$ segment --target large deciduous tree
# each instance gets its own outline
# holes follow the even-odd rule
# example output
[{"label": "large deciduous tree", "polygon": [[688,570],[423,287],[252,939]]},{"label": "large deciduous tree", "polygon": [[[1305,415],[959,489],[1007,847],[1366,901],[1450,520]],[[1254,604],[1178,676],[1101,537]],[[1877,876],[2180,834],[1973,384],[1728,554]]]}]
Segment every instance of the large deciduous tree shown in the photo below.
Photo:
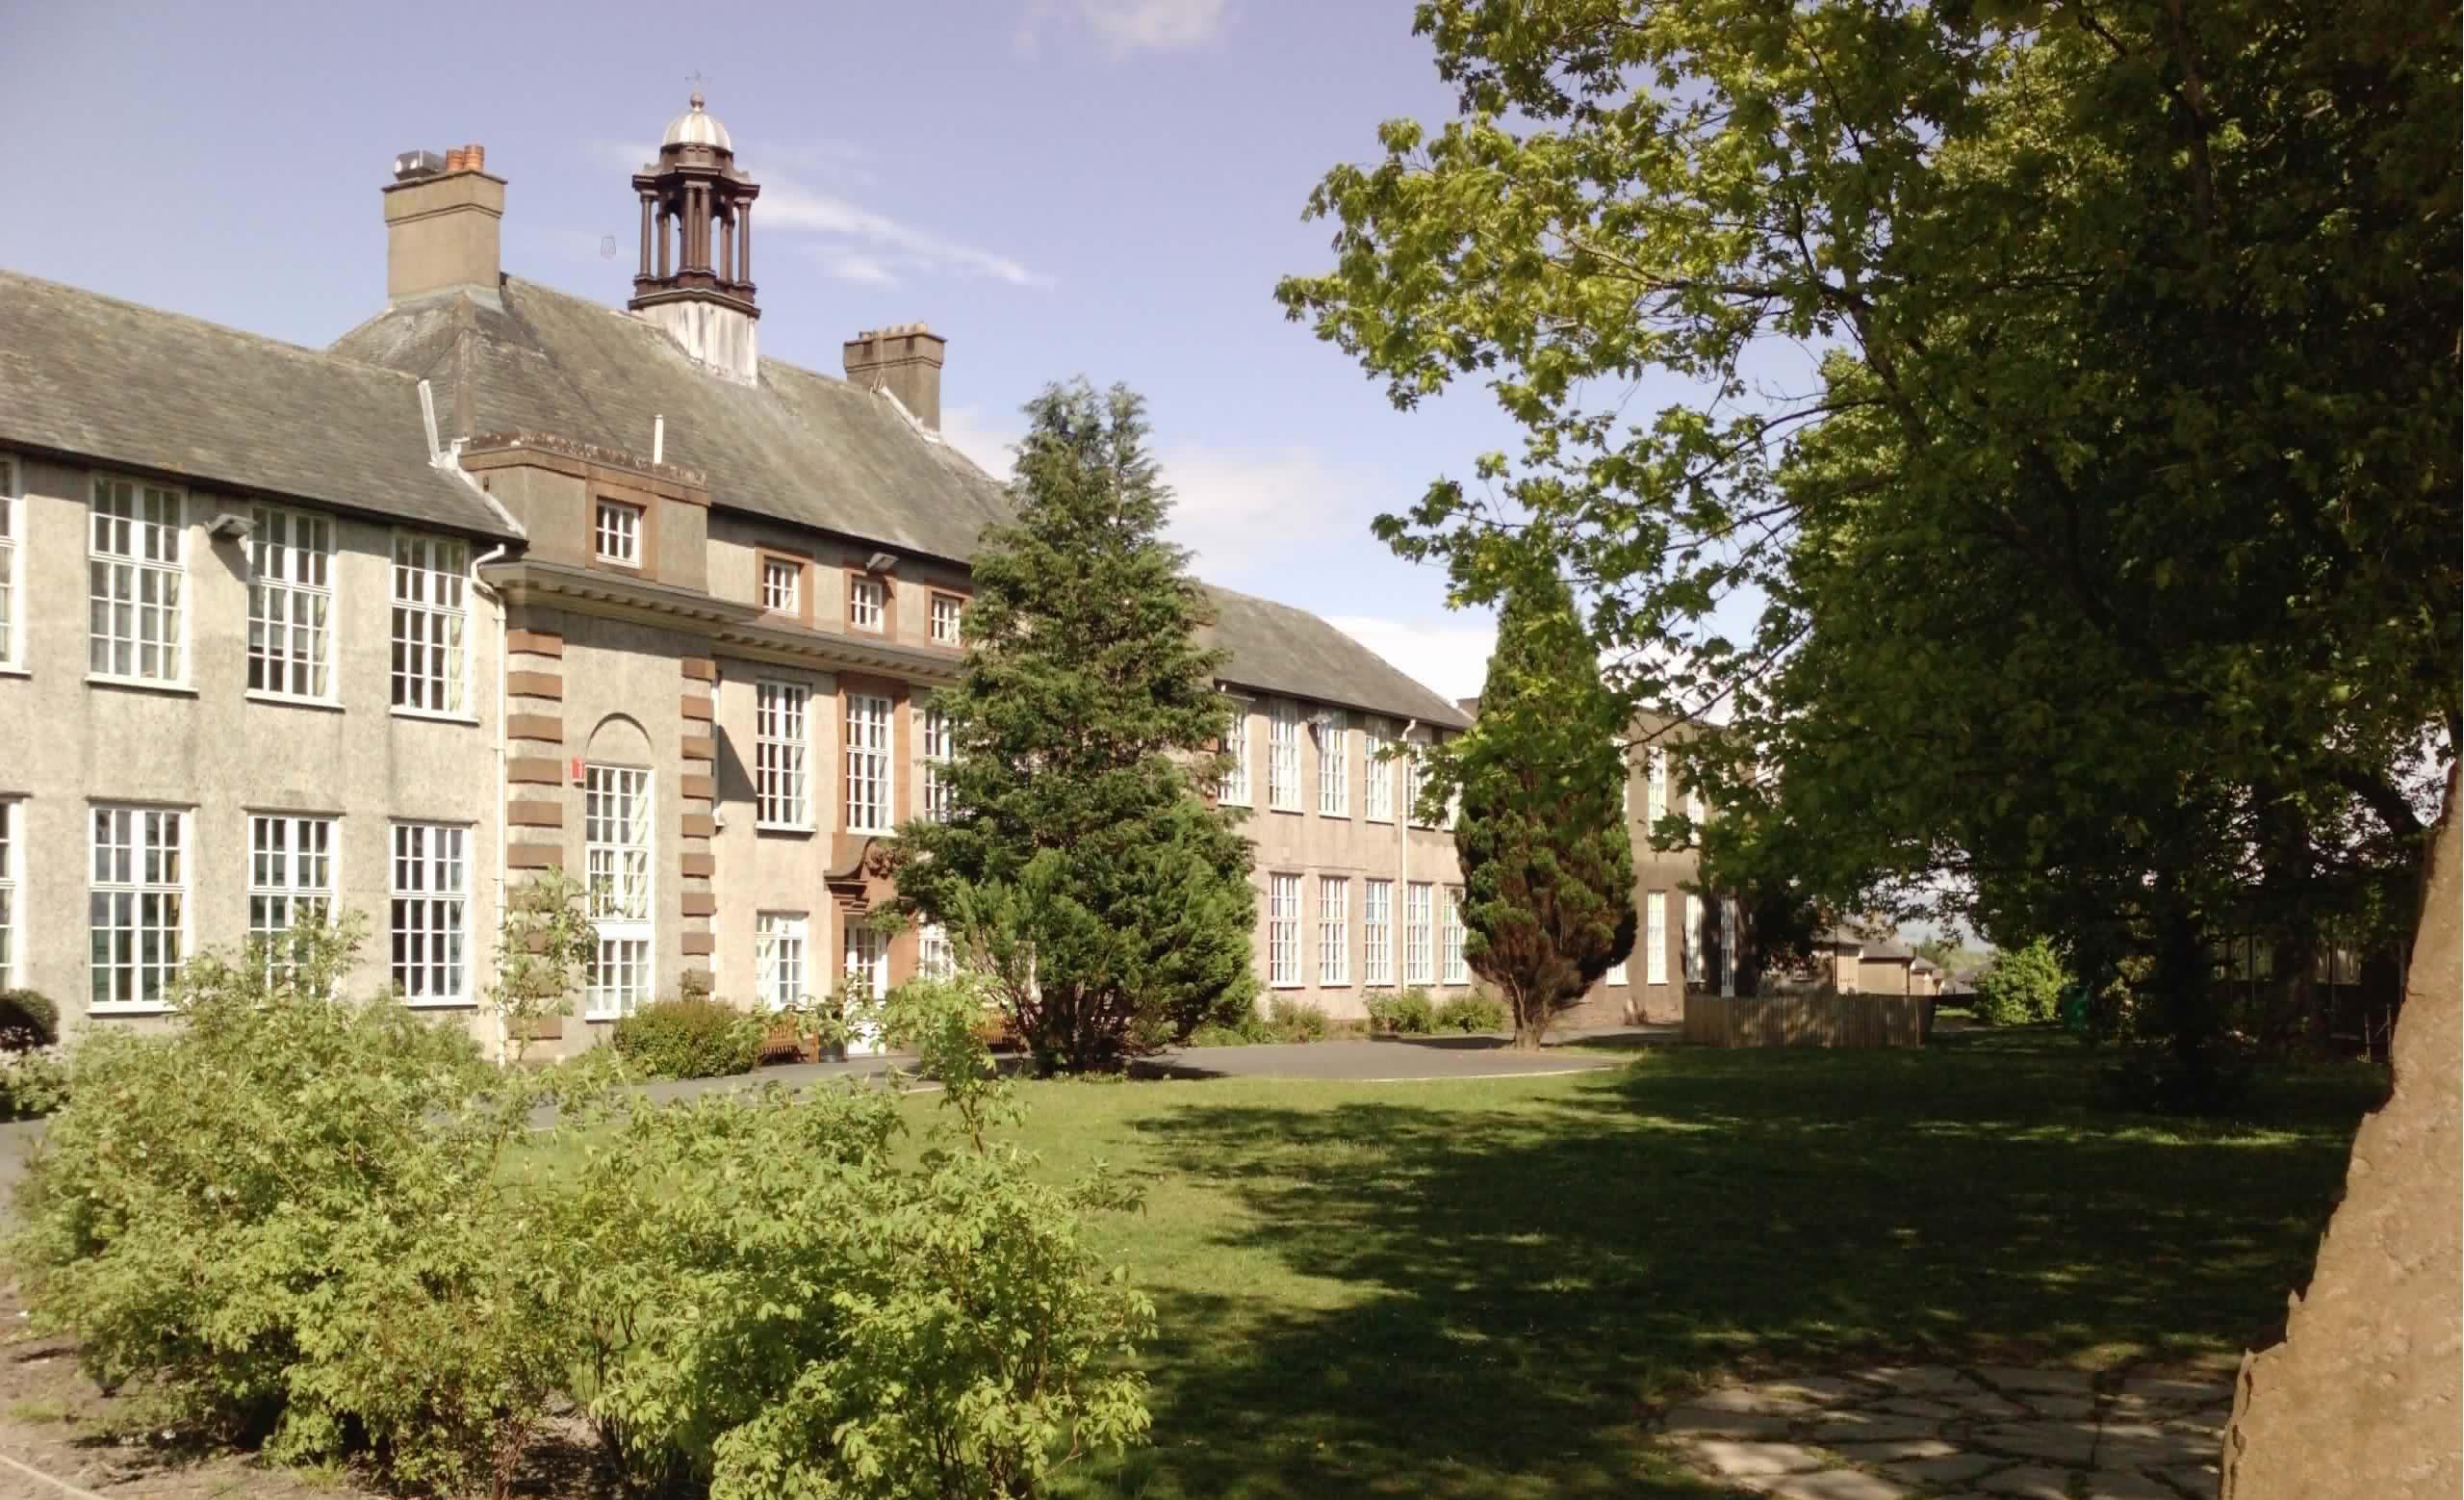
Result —
[{"label": "large deciduous tree", "polygon": [[986,972],[1041,1069],[1099,1070],[1184,1038],[1201,1022],[1238,1018],[1252,1004],[1250,852],[1228,811],[1207,805],[1197,788],[1217,779],[1229,712],[1211,677],[1218,659],[1196,640],[1209,612],[1183,552],[1162,539],[1170,498],[1147,451],[1142,401],[1120,386],[1101,395],[1083,382],[1050,387],[1031,402],[1013,484],[1016,522],[988,530],[973,564],[974,594],[962,621],[966,656],[960,682],[932,699],[953,735],[946,820],[916,820],[902,828],[895,866],[904,910],[943,925],[965,961]]},{"label": "large deciduous tree", "polygon": [[[2412,858],[2463,725],[2459,679],[2458,79],[2451,3],[1899,3],[1889,0],[1426,0],[1417,13],[1461,112],[1439,129],[1388,124],[1383,162],[1331,171],[1309,207],[1337,222],[1335,269],[1281,284],[1286,310],[1359,359],[1403,405],[1480,373],[1527,439],[1379,526],[1405,556],[1442,560],[1468,601],[1541,569],[1572,578],[1630,703],[1684,718],[1722,707],[1732,721],[1677,748],[1726,814],[1705,835],[1709,869],[1723,886],[1786,881],[1835,906],[1967,917],[1998,943],[2062,933],[2092,982],[2130,977],[2187,1098],[2212,1081],[2223,1030],[2207,967],[2217,934],[2320,910],[2412,912]],[[1742,639],[1708,625],[1723,599],[1762,601]],[[1656,417],[1628,421],[1638,381],[1662,401]]]},{"label": "large deciduous tree", "polygon": [[1465,955],[1474,971],[1499,988],[1511,1008],[1517,1047],[1537,1047],[1558,1011],[1571,1005],[1633,947],[1636,925],[1632,851],[1623,807],[1627,780],[1621,701],[1604,686],[1587,631],[1569,589],[1552,575],[1520,582],[1506,599],[1474,728],[1450,745],[1439,780],[1460,791],[1455,842],[1465,880]]}]

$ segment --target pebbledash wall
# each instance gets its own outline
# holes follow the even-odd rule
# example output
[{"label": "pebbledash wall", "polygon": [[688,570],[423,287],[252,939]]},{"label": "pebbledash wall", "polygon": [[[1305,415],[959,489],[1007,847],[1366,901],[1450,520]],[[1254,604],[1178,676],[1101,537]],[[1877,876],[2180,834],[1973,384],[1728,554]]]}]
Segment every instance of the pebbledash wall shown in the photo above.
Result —
[{"label": "pebbledash wall", "polygon": [[[974,535],[1007,509],[1000,488],[938,439],[941,338],[915,324],[848,340],[845,382],[756,357],[749,225],[756,188],[696,99],[642,176],[642,264],[626,312],[505,277],[495,262],[505,188],[475,148],[400,161],[386,193],[390,307],[325,351],[306,349],[0,272],[0,372],[48,371],[0,387],[0,981],[52,994],[74,1022],[151,1023],[179,960],[280,925],[307,900],[365,912],[372,929],[356,986],[385,985],[494,1039],[479,1007],[504,890],[552,866],[599,882],[600,964],[550,1051],[591,1046],[619,1014],[696,979],[748,1007],[824,991],[852,969],[883,990],[938,960],[937,934],[877,938],[865,916],[893,893],[878,868],[888,830],[936,809],[934,689],[955,679]],[[1263,988],[1352,1018],[1379,989],[1469,990],[1451,835],[1412,821],[1407,760],[1378,753],[1461,732],[1469,716],[1306,612],[1214,589],[1240,770],[1215,792],[1247,811],[1259,904],[1255,965]],[[1676,1019],[1686,980],[1716,986],[1716,953],[1686,935],[1693,856],[1651,849],[1646,831],[1674,792],[1656,757],[1637,753],[1630,805],[1637,852],[1638,951],[1574,1016],[1584,1022]]]}]

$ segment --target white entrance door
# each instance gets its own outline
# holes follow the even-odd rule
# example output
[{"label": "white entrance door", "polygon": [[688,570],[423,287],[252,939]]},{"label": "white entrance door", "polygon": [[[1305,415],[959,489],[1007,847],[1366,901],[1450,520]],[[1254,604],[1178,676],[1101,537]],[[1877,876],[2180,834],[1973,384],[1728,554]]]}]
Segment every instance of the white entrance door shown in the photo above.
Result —
[{"label": "white entrance door", "polygon": [[[866,924],[861,917],[852,915],[847,918],[844,972],[858,988],[877,1002],[886,996],[887,986],[886,942],[883,934]],[[878,1024],[868,1022],[856,1027],[848,1043],[849,1055],[878,1055],[884,1048]]]}]

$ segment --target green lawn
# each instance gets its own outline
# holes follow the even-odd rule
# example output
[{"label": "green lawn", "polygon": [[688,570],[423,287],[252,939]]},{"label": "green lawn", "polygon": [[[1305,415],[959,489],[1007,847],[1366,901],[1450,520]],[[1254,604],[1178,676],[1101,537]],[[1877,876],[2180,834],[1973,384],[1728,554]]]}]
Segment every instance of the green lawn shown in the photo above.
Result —
[{"label": "green lawn", "polygon": [[1915,1053],[1659,1051],[1608,1074],[1437,1084],[1050,1083],[1030,1086],[1032,1141],[1058,1172],[1104,1155],[1145,1184],[1145,1212],[1095,1230],[1158,1304],[1163,1335],[1150,1354],[1156,1426],[1151,1449],[1072,1472],[1071,1493],[1153,1496],[1643,1496],[1703,1493],[1656,1461],[1644,1437],[1651,1403],[1728,1372],[1933,1358],[2061,1361],[2087,1367],[2227,1358],[2269,1333],[2307,1269],[2342,1177],[2351,1127],[2384,1083],[2354,1072],[2278,1085],[2242,1125],[2182,1125],[2096,1107],[2091,1061],[2060,1039],[1989,1035]]}]

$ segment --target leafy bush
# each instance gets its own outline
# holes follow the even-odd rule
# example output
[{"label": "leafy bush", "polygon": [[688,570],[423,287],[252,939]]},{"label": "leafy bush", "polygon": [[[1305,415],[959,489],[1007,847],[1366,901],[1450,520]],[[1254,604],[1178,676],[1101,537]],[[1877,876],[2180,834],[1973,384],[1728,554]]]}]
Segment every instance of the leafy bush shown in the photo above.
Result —
[{"label": "leafy bush", "polygon": [[654,1002],[614,1023],[613,1042],[618,1052],[639,1073],[656,1078],[691,1078],[724,1076],[749,1073],[756,1065],[767,1026],[763,1021],[722,1003],[704,998],[673,998]]},{"label": "leafy bush", "polygon": [[1081,1214],[1134,1202],[1099,1175],[1068,1190],[1039,1181],[1033,1157],[990,1133],[1018,1115],[978,1032],[985,998],[971,982],[902,985],[882,1019],[887,1041],[921,1053],[923,1070],[943,1081],[942,1115],[919,1155],[901,1149],[903,1119],[889,1092],[860,1087],[729,1095],[666,1108],[633,1107],[613,1146],[590,1158],[568,1215],[574,1298],[589,1318],[590,1410],[606,1446],[638,1484],[733,1497],[1022,1496],[1041,1492],[1048,1472],[1068,1456],[1140,1441],[1148,1425],[1143,1378],[1126,1363],[1152,1328],[1152,1307],[1099,1263],[1080,1235]]},{"label": "leafy bush", "polygon": [[275,1460],[325,1459],[365,1444],[396,1482],[452,1490],[491,1475],[500,1486],[564,1372],[571,1316],[521,1247],[549,1243],[540,1199],[508,1166],[538,1093],[525,1077],[489,1070],[458,1023],[436,1024],[392,1001],[336,998],[332,979],[348,969],[362,921],[298,931],[278,967],[254,950],[235,961],[208,951],[184,966],[170,995],[182,1025],[157,1034],[105,1027],[85,1034],[72,1055],[76,1087],[31,1158],[15,1203],[20,1228],[10,1247],[39,1328],[77,1338],[82,1364],[106,1388],[129,1386],[156,1421],[230,1440],[263,1439]]},{"label": "leafy bush", "polygon": [[1975,1019],[1988,1025],[2036,1024],[2053,1020],[2063,990],[2070,979],[2049,943],[2040,937],[2020,949],[2004,952],[1978,976],[1971,1011]]},{"label": "leafy bush", "polygon": [[59,1042],[59,1009],[55,1002],[37,991],[22,988],[0,991],[0,1052],[23,1052],[52,1046]]},{"label": "leafy bush", "polygon": [[1193,1030],[1187,1045],[1198,1047],[1225,1047],[1266,1044],[1277,1040],[1264,1018],[1253,1012],[1233,1023],[1208,1022]]},{"label": "leafy bush", "polygon": [[1273,1040],[1284,1043],[1304,1043],[1321,1041],[1327,1035],[1329,1018],[1316,1005],[1278,994],[1270,999],[1265,1026]]},{"label": "leafy bush", "polygon": [[64,1103],[68,1096],[69,1078],[65,1059],[57,1047],[0,1052],[0,1121],[30,1119],[51,1112]]},{"label": "leafy bush", "polygon": [[1366,1003],[1372,1029],[1378,1032],[1399,1035],[1426,1035],[1437,1029],[1437,1007],[1424,989],[1413,988],[1396,994],[1372,996]]},{"label": "leafy bush", "polygon": [[1433,1026],[1437,1031],[1475,1034],[1495,1032],[1507,1028],[1508,1015],[1505,1005],[1494,996],[1476,991],[1447,999],[1436,1008]]}]

